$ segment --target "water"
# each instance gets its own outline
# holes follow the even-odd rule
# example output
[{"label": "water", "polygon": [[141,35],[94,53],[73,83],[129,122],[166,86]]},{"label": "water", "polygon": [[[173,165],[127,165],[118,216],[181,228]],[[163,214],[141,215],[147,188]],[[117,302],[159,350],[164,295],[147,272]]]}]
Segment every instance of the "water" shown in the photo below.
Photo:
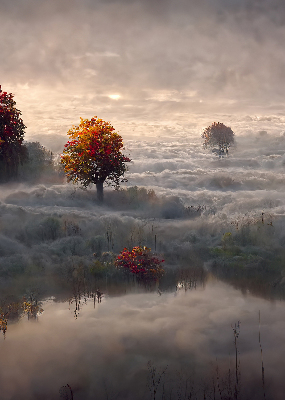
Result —
[{"label": "water", "polygon": [[[156,288],[150,289],[124,284],[106,292],[100,301],[82,295],[79,310],[75,310],[76,306],[75,298],[60,302],[55,298],[42,301],[41,306],[44,311],[35,318],[23,316],[16,322],[8,322],[6,334],[2,336],[0,347],[2,363],[0,377],[1,399],[50,399],[71,398],[71,391],[74,399],[187,399],[190,394],[202,399],[205,392],[208,399],[220,390],[224,396],[230,390],[234,393],[236,382],[236,358],[233,328],[240,322],[239,335],[237,339],[238,383],[238,398],[261,399],[265,389],[266,399],[283,399],[284,388],[284,328],[284,302],[280,300],[270,301],[244,293],[210,276],[191,289],[179,288],[158,293]],[[264,389],[262,381],[262,360],[264,364]],[[229,367],[231,381],[229,386]],[[263,352],[262,359],[260,345]]]}]

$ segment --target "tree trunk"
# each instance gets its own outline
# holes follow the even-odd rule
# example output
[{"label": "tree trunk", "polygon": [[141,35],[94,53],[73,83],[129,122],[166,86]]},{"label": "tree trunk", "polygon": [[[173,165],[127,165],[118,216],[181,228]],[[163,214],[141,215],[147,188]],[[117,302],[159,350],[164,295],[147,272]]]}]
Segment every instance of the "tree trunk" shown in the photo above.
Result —
[{"label": "tree trunk", "polygon": [[100,181],[96,183],[97,195],[97,199],[99,203],[102,203],[104,199],[103,186],[103,182],[105,181]]}]

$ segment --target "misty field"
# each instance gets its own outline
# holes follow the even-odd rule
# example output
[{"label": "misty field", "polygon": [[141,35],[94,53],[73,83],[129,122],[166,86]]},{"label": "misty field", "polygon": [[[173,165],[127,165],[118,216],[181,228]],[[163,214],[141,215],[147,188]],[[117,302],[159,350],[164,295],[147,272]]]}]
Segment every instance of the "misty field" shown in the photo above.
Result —
[{"label": "misty field", "polygon": [[285,109],[284,95],[285,67],[285,1],[278,0],[0,0],[0,396],[1,400],[284,400],[285,396]]},{"label": "misty field", "polygon": [[[126,151],[132,160],[126,175],[128,182],[122,184],[120,189],[105,188],[104,204],[98,204],[94,188],[84,190],[80,187],[46,176],[35,183],[1,184],[0,199],[0,328],[3,334],[0,344],[2,363],[0,378],[1,399],[72,399],[77,400],[102,399],[178,399],[283,399],[284,377],[285,221],[285,136],[258,132],[237,136],[235,147],[231,148],[228,156],[222,157],[202,148],[201,137],[178,133],[166,136],[160,141],[154,138],[125,141]],[[114,259],[125,248],[131,249],[135,246],[146,246],[163,261],[164,275],[160,280],[145,284],[115,268]]]}]

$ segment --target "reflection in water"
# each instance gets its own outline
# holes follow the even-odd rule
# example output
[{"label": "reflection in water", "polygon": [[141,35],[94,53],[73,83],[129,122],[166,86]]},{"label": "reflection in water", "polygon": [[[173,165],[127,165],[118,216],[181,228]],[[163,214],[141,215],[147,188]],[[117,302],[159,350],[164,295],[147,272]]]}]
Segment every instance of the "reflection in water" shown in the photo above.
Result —
[{"label": "reflection in water", "polygon": [[241,391],[241,377],[240,366],[240,362],[238,358],[238,340],[240,332],[240,321],[238,321],[238,322],[233,325],[235,326],[232,326],[234,336],[235,356],[235,379],[234,392],[234,396],[232,396],[236,399],[238,398]]},{"label": "reflection in water", "polygon": [[41,302],[38,301],[37,297],[34,293],[30,293],[28,296],[24,296],[21,300],[17,301],[16,300],[12,301],[6,298],[1,301],[0,310],[0,331],[2,331],[5,337],[8,326],[8,321],[15,321],[22,317],[22,316],[27,315],[28,319],[37,319],[38,315],[44,311],[41,307]]},{"label": "reflection in water", "polygon": [[[141,400],[154,399],[158,400],[207,399],[262,399],[265,395],[267,400],[282,400],[284,390],[283,377],[285,370],[282,365],[285,349],[283,334],[285,327],[283,302],[272,303],[241,292],[220,282],[198,268],[178,268],[173,276],[166,274],[165,280],[160,282],[160,286],[145,286],[131,280],[123,281],[119,279],[108,283],[105,279],[88,279],[83,269],[78,269],[70,282],[70,291],[63,302],[56,298],[40,302],[37,296],[32,294],[18,302],[11,302],[1,309],[4,316],[9,308],[19,323],[11,324],[5,341],[0,342],[0,351],[5,363],[5,369],[0,372],[1,399],[42,399],[57,400],[62,399],[87,400],[96,399]],[[44,313],[38,317],[37,325],[30,322],[44,309]],[[29,318],[20,318],[25,310]],[[75,306],[75,311],[70,314],[71,305]]]},{"label": "reflection in water", "polygon": [[95,293],[89,292],[85,292],[85,291],[81,292],[79,291],[74,293],[72,297],[69,300],[69,310],[72,303],[73,304],[75,305],[74,313],[75,319],[77,319],[79,315],[80,310],[83,305],[86,304],[88,299],[93,299],[94,309],[97,301],[100,304],[104,295],[98,288],[95,292]]},{"label": "reflection in water", "polygon": [[59,391],[60,395],[61,398],[65,400],[73,400],[73,392],[71,387],[67,383],[67,385],[61,387]]},{"label": "reflection in water", "polygon": [[98,280],[88,274],[88,270],[81,265],[80,265],[72,271],[72,278],[70,282],[71,292],[68,298],[69,304],[69,310],[71,305],[75,305],[74,313],[75,319],[77,319],[82,306],[87,303],[88,299],[93,299],[94,307],[97,299],[98,303],[102,301],[103,293],[99,288],[95,288],[98,283]]},{"label": "reflection in water", "polygon": [[203,267],[193,267],[191,268],[182,268],[178,269],[176,281],[176,290],[184,289],[186,291],[190,289],[196,289],[197,287],[198,286],[203,285],[206,283],[207,275]]},{"label": "reflection in water", "polygon": [[244,294],[248,293],[270,300],[279,299],[285,300],[285,285],[284,272],[277,269],[270,263],[264,263],[264,265],[236,265],[233,263],[227,263],[215,260],[212,265],[211,271],[217,278],[230,284],[237,289],[241,290]]},{"label": "reflection in water", "polygon": [[43,309],[41,307],[41,301],[40,303],[34,293],[31,293],[27,298],[25,297],[24,296],[22,305],[23,311],[28,317],[28,319],[37,319],[38,315],[42,313],[43,311]]},{"label": "reflection in water", "polygon": [[0,316],[0,331],[2,331],[4,335],[5,335],[7,328],[8,319],[5,317],[7,317],[7,313],[1,313]]},{"label": "reflection in water", "polygon": [[177,291],[183,288],[185,291],[189,289],[196,289],[199,285],[204,285],[207,279],[207,274],[202,266],[197,266],[189,268],[184,267],[180,267],[174,270],[169,270],[161,280],[145,280],[139,279],[132,274],[125,274],[114,268],[114,264],[108,266],[108,270],[104,271],[103,275],[101,270],[99,274],[94,274],[95,268],[93,264],[91,275],[88,270],[81,265],[73,269],[69,290],[70,295],[61,300],[68,300],[69,306],[73,305],[75,319],[77,319],[82,306],[86,304],[88,300],[92,299],[95,309],[96,302],[101,304],[103,296],[117,296],[124,295],[131,292],[156,292],[160,295],[165,292]]}]

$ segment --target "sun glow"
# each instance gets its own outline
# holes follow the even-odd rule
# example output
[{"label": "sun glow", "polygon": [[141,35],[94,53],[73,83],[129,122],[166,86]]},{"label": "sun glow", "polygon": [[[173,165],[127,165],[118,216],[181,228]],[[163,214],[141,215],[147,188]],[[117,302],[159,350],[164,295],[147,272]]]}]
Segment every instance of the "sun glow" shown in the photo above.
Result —
[{"label": "sun glow", "polygon": [[112,94],[108,96],[110,98],[114,100],[117,100],[122,97],[118,94]]}]

